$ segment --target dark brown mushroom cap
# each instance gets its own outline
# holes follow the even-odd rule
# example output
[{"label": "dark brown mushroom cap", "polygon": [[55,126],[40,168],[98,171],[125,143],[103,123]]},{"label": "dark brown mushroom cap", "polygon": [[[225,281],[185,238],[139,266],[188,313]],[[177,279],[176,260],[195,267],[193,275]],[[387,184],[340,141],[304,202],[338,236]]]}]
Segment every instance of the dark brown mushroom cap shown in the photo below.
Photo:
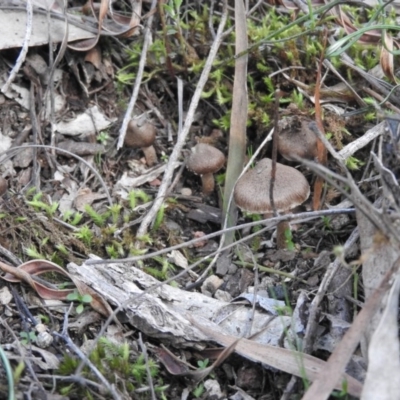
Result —
[{"label": "dark brown mushroom cap", "polygon": [[156,128],[150,123],[145,120],[138,118],[140,119],[133,119],[129,122],[124,142],[126,146],[133,148],[145,148],[150,146],[154,143],[156,135]]},{"label": "dark brown mushroom cap", "polygon": [[[240,178],[235,187],[234,192],[234,198],[237,205],[240,209],[253,213],[269,213],[273,211],[270,201],[270,195],[269,195],[272,164],[272,159],[261,159],[253,169],[248,171]],[[276,174],[273,193],[276,211],[287,211],[303,203],[308,197],[310,193],[310,187],[305,177],[298,171],[294,168],[277,163],[276,166]]]},{"label": "dark brown mushroom cap", "polygon": [[204,143],[199,143],[192,148],[192,152],[187,162],[187,168],[197,174],[202,175],[216,172],[222,168],[225,162],[225,156],[221,151],[214,147]]},{"label": "dark brown mushroom cap", "polygon": [[295,117],[287,117],[280,121],[280,131],[278,135],[278,151],[286,160],[293,160],[297,158],[314,159],[317,155],[317,138],[314,132],[311,131],[309,127],[310,119]]}]

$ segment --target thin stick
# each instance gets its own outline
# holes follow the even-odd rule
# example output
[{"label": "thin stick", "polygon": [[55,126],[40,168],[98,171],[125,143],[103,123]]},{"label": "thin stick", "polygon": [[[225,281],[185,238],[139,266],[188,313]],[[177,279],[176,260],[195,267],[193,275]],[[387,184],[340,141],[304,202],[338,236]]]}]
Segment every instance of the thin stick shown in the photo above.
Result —
[{"label": "thin stick", "polygon": [[[303,342],[303,352],[311,354],[314,340],[318,326],[318,317],[321,311],[320,305],[333,278],[336,273],[342,265],[340,257],[337,257],[328,267],[321,283],[319,286],[318,291],[311,304],[309,311],[309,316],[304,339]],[[344,252],[348,251],[357,241],[359,237],[358,229],[355,229],[347,240],[344,245]]]},{"label": "thin stick", "polygon": [[147,379],[150,390],[152,400],[157,400],[156,394],[155,393],[154,386],[153,382],[149,365],[149,361],[147,351],[147,349],[142,339],[142,335],[140,331],[138,341],[140,348],[141,348],[145,363],[147,375]]},{"label": "thin stick", "polygon": [[[112,206],[113,202],[107,186],[99,173],[91,164],[81,157],[67,150],[62,149],[54,146],[37,144],[30,144],[27,146],[19,146],[13,147],[2,153],[0,153],[0,163],[3,163],[10,158],[14,156],[17,152],[25,150],[30,147],[35,148],[54,149],[58,152],[62,153],[67,154],[72,157],[75,158],[86,165],[94,174],[99,181],[101,185],[102,185],[108,200],[110,206]],[[4,155],[6,157],[1,157]]]},{"label": "thin stick", "polygon": [[84,365],[86,364],[90,369],[93,373],[110,393],[115,400],[120,400],[121,396],[116,392],[114,385],[109,383],[108,381],[95,365],[91,362],[87,356],[80,350],[70,338],[68,334],[68,321],[69,313],[72,307],[72,303],[68,311],[65,315],[64,319],[63,330],[61,334],[54,331],[53,335],[58,337],[64,340],[66,344],[70,349],[73,352],[80,358],[82,362],[78,368],[76,375],[79,376]]},{"label": "thin stick", "polygon": [[[218,231],[212,233],[202,237],[193,239],[189,241],[154,252],[142,255],[121,259],[98,260],[90,259],[84,262],[86,265],[105,264],[115,264],[127,262],[132,262],[151,258],[179,249],[187,247],[201,241],[213,238],[225,233],[227,231],[245,229],[268,222],[268,226],[257,232],[233,243],[229,248],[249,239],[267,230],[272,230],[279,222],[286,221],[293,221],[297,223],[304,222],[312,219],[319,218],[324,216],[342,214],[354,213],[355,209],[348,208],[346,209],[336,209],[316,211],[284,215],[272,218],[268,218],[260,221],[255,221]],[[219,252],[224,248],[220,248],[215,252]],[[211,256],[207,256],[202,262]],[[178,277],[174,275],[174,279]]]},{"label": "thin stick", "polygon": [[276,89],[275,94],[275,104],[274,127],[273,136],[272,155],[271,157],[272,161],[271,176],[269,190],[269,195],[271,206],[272,206],[273,214],[276,217],[278,214],[275,205],[273,191],[275,182],[276,172],[277,155],[278,149],[278,136],[279,114],[279,109],[280,91]]},{"label": "thin stick", "polygon": [[119,133],[119,136],[117,145],[117,149],[119,149],[123,146],[128,124],[131,118],[138,96],[143,77],[144,69],[146,65],[148,48],[149,48],[151,41],[151,32],[152,24],[154,17],[153,9],[155,9],[157,5],[157,0],[153,0],[151,6],[150,15],[147,22],[145,31],[144,38],[143,46],[136,77],[132,95],[129,102]]},{"label": "thin stick", "polygon": [[178,136],[177,141],[170,156],[168,165],[165,171],[164,176],[157,195],[152,207],[144,218],[137,232],[137,237],[144,236],[158,211],[162,205],[171,182],[175,164],[180,156],[182,149],[184,146],[192,124],[194,119],[194,116],[202,94],[204,87],[206,83],[214,61],[223,38],[223,31],[227,18],[227,1],[224,0],[223,7],[223,11],[215,40],[213,42],[210,52],[191,101],[185,122],[182,130]]},{"label": "thin stick", "polygon": [[24,40],[20,53],[16,62],[6,82],[1,89],[1,92],[6,93],[9,89],[10,86],[14,80],[22,64],[25,60],[28,49],[31,36],[32,32],[33,12],[32,0],[27,0],[26,4],[27,18],[27,22]]}]

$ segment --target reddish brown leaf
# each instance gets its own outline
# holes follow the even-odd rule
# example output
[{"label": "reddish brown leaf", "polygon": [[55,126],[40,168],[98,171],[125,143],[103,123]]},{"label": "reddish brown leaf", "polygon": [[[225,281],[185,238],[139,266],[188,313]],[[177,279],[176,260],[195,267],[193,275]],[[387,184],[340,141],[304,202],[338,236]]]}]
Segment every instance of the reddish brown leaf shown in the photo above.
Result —
[{"label": "reddish brown leaf", "polygon": [[82,295],[89,294],[92,298],[91,307],[103,315],[108,317],[112,312],[111,308],[108,304],[99,294],[75,277],[70,275],[66,271],[56,264],[46,260],[31,260],[17,267],[13,267],[1,262],[0,263],[0,269],[6,273],[1,278],[9,282],[17,283],[18,282],[24,282],[30,285],[38,294],[41,298],[46,299],[66,300],[68,295],[74,292],[74,289],[55,289],[50,287],[43,283],[36,281],[33,277],[50,272],[56,272],[70,279],[75,285],[78,291]]},{"label": "reddish brown leaf", "polygon": [[383,34],[383,39],[384,43],[381,46],[380,62],[382,69],[384,73],[393,83],[398,83],[394,74],[394,62],[393,49],[394,49],[392,36],[385,30]]}]

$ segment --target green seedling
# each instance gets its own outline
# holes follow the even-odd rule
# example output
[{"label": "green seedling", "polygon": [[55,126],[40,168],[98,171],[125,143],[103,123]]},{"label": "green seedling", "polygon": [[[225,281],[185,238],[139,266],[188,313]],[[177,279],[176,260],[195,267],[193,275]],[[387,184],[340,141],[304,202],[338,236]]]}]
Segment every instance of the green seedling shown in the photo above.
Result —
[{"label": "green seedling", "polygon": [[366,163],[362,161],[356,158],[357,157],[350,156],[346,161],[346,165],[349,170],[357,170]]},{"label": "green seedling", "polygon": [[293,237],[292,232],[290,228],[287,228],[284,233],[285,239],[286,248],[291,251],[294,251],[295,249],[295,245],[293,241]]},{"label": "green seedling", "polygon": [[75,236],[82,241],[85,245],[90,246],[92,242],[93,238],[93,234],[89,227],[87,225],[83,225],[85,226],[80,227],[77,232],[74,233]]},{"label": "green seedling", "polygon": [[302,93],[296,90],[295,89],[292,93],[291,97],[291,101],[296,105],[299,110],[303,110],[305,102],[304,97]]},{"label": "green seedling", "polygon": [[150,201],[151,199],[144,191],[139,189],[134,189],[136,190],[131,190],[128,194],[128,199],[130,208],[133,210],[137,205],[137,200],[141,200],[141,202],[146,203]]},{"label": "green seedling", "polygon": [[64,244],[60,243],[56,245],[56,249],[62,253],[64,255],[69,255],[69,251],[67,249]]},{"label": "green seedling", "polygon": [[332,394],[331,393],[332,397],[342,399],[347,399],[349,398],[348,389],[348,382],[345,380],[343,380],[342,385],[342,389],[340,392],[336,391],[335,390]]},{"label": "green seedling", "polygon": [[36,187],[33,186],[29,188],[26,192],[26,198],[28,198],[32,196],[33,197],[36,193],[37,190]]},{"label": "green seedling", "polygon": [[174,265],[169,262],[166,258],[160,256],[156,256],[152,259],[157,262],[161,265],[161,271],[159,268],[148,266],[145,267],[145,271],[154,277],[160,280],[165,280],[169,278],[170,273],[174,273],[176,269]]},{"label": "green seedling", "polygon": [[72,210],[68,210],[64,212],[62,216],[62,220],[65,222],[69,222],[71,220],[74,213]]},{"label": "green seedling", "polygon": [[89,204],[86,204],[84,207],[85,211],[96,225],[100,227],[103,227],[105,224],[108,217],[108,215],[106,214],[100,214],[93,209]]},{"label": "green seedling", "polygon": [[163,162],[167,163],[169,160],[169,155],[168,155],[163,152],[160,158],[162,162]]},{"label": "green seedling", "polygon": [[150,236],[149,234],[146,234],[142,236],[138,236],[137,239],[138,240],[145,244],[151,244],[149,245],[153,244],[153,240]]},{"label": "green seedling", "polygon": [[117,259],[119,255],[118,250],[112,245],[108,245],[110,246],[106,246],[105,248],[108,255],[111,259]]},{"label": "green seedling", "polygon": [[24,332],[20,332],[19,334],[22,340],[21,341],[22,344],[26,345],[35,341],[37,337],[35,332],[33,331],[28,332],[22,331]]},{"label": "green seedling", "polygon": [[199,368],[199,369],[203,370],[207,368],[209,365],[209,359],[205,359],[203,360],[199,360],[198,359],[197,364]]},{"label": "green seedling", "polygon": [[109,212],[110,211],[113,225],[114,224],[117,224],[121,213],[122,207],[122,205],[118,204],[113,204],[113,205],[108,207]]},{"label": "green seedling", "polygon": [[[121,69],[117,74],[116,77],[119,83],[123,85],[132,85],[134,82],[136,77],[136,73],[128,73],[123,70],[125,69]],[[120,88],[119,88],[120,90],[122,89]]]},{"label": "green seedling", "polygon": [[162,204],[157,213],[155,218],[153,228],[152,226],[152,231],[155,232],[158,230],[162,223],[164,219],[165,214],[165,210],[167,206],[164,204]]},{"label": "green seedling", "polygon": [[[92,364],[104,374],[105,378],[126,393],[132,393],[137,389],[144,389],[147,384],[148,370],[153,381],[155,391],[164,399],[164,392],[167,388],[159,377],[159,368],[155,361],[151,358],[147,358],[147,365],[143,355],[138,356],[135,352],[131,350],[128,343],[116,344],[105,338],[100,338],[98,343],[94,350],[90,353],[89,358]],[[73,375],[81,362],[79,358],[66,354],[60,364],[58,372],[60,375],[67,376]],[[84,385],[75,384],[63,386],[63,394],[76,398],[94,398],[90,392],[88,386]],[[85,366],[82,372],[83,375],[89,379],[96,379],[91,369]]]},{"label": "green seedling", "polygon": [[329,230],[331,230],[331,218],[328,216],[325,216],[321,217],[321,218],[324,225],[324,229]]},{"label": "green seedling", "polygon": [[19,383],[22,376],[22,374],[25,369],[25,363],[22,361],[20,361],[14,370],[13,373],[14,384],[18,384]]},{"label": "green seedling", "polygon": [[231,114],[229,110],[228,112],[218,119],[213,119],[213,121],[212,121],[215,126],[223,130],[228,131],[230,128],[230,124]]},{"label": "green seedling", "polygon": [[87,305],[91,303],[93,299],[91,295],[88,294],[82,295],[76,291],[67,295],[67,300],[74,302],[78,302],[79,303],[76,308],[76,314],[80,314],[84,311],[85,305]]},{"label": "green seedling", "polygon": [[53,252],[51,256],[49,257],[50,261],[51,261],[56,264],[62,266],[63,264],[63,259],[61,257],[59,252]]},{"label": "green seedling", "polygon": [[38,314],[37,316],[43,324],[48,325],[50,323],[50,319],[47,315],[43,314]]},{"label": "green seedling", "polygon": [[[203,360],[197,360],[197,364],[200,370],[204,370],[209,367],[210,363],[210,361],[209,359],[205,359]],[[208,375],[212,378],[215,379],[215,374],[216,373],[212,372]]]},{"label": "green seedling", "polygon": [[106,145],[110,137],[107,131],[101,131],[97,137],[97,141],[101,144]]},{"label": "green seedling", "polygon": [[81,221],[83,217],[83,214],[79,212],[75,212],[68,210],[68,211],[64,213],[63,220],[73,226],[77,226]]},{"label": "green seedling", "polygon": [[220,173],[216,175],[215,176],[215,181],[216,185],[220,187],[224,185],[226,176],[226,173]]},{"label": "green seedling", "polygon": [[37,211],[44,211],[47,215],[49,217],[53,217],[58,208],[59,204],[58,202],[54,202],[50,205],[43,202],[41,199],[43,195],[42,193],[36,193],[31,201],[27,201],[27,204],[31,206]]},{"label": "green seedling", "polygon": [[113,240],[111,245],[107,246],[106,247],[107,254],[111,257],[109,258],[114,258],[123,257],[125,253],[124,249],[121,243],[117,241]]},{"label": "green seedling", "polygon": [[130,256],[134,257],[135,256],[140,256],[146,254],[148,250],[147,249],[143,249],[131,248],[129,252]]},{"label": "green seedling", "polygon": [[40,253],[33,244],[29,246],[31,247],[25,249],[25,252],[27,256],[33,259],[46,259],[46,256]]},{"label": "green seedling", "polygon": [[193,396],[196,398],[200,398],[203,394],[205,390],[204,385],[205,384],[201,383],[192,391]]}]

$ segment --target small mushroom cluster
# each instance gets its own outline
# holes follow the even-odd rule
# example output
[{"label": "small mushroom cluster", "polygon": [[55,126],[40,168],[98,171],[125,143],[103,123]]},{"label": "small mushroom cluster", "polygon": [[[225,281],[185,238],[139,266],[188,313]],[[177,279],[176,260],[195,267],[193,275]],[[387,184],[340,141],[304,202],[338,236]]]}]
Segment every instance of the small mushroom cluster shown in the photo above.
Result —
[{"label": "small mushroom cluster", "polygon": [[[237,206],[244,211],[263,214],[267,217],[274,211],[270,199],[270,190],[272,163],[271,159],[266,158],[259,161],[254,168],[246,172],[238,181],[234,190],[234,198]],[[273,200],[276,212],[287,212],[305,202],[309,196],[310,192],[310,187],[305,177],[300,172],[293,168],[276,162],[276,173],[273,191]],[[285,232],[289,227],[288,222],[280,222],[277,227],[277,247],[280,249],[286,248],[286,241]]]}]

